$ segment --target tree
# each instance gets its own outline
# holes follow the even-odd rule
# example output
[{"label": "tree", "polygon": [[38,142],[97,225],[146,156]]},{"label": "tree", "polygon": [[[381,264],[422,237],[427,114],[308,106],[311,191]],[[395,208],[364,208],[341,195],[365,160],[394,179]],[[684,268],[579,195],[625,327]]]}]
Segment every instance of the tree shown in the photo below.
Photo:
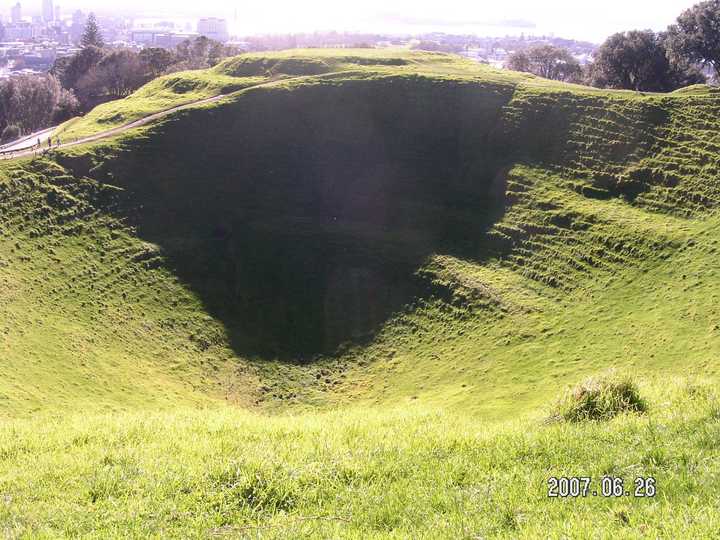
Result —
[{"label": "tree", "polygon": [[530,73],[532,68],[531,61],[526,51],[523,50],[514,52],[510,55],[506,64],[506,68],[514,71],[525,72]]},{"label": "tree", "polygon": [[579,81],[582,73],[581,67],[578,61],[571,55],[567,49],[550,45],[536,47],[531,49],[529,55],[538,75],[545,78],[570,82],[575,81]]},{"label": "tree", "polygon": [[88,18],[84,32],[81,38],[81,45],[83,49],[94,47],[101,49],[105,46],[103,37],[96,19],[94,13],[91,13]]},{"label": "tree", "polygon": [[[458,53],[462,51],[462,47],[450,44],[442,43],[435,41],[423,40],[418,43],[411,46],[411,49],[435,52],[439,52]],[[354,44],[352,48],[374,48],[369,44]]]},{"label": "tree", "polygon": [[13,105],[14,85],[11,79],[0,81],[0,130],[3,130],[11,124],[14,104]]},{"label": "tree", "polygon": [[[0,131],[5,131],[8,126],[15,126],[21,133],[29,133],[48,126],[52,121],[63,91],[59,82],[54,76],[21,75],[9,78],[0,83]],[[15,133],[14,128],[8,132],[8,137]]]},{"label": "tree", "polygon": [[61,85],[55,77],[31,76],[18,76],[15,80],[16,85],[15,96],[16,105],[14,123],[20,125],[27,132],[32,132],[50,125],[53,114],[61,93]]},{"label": "tree", "polygon": [[63,57],[57,57],[48,73],[58,78],[65,88],[65,75],[69,67],[73,57],[63,56]]},{"label": "tree", "polygon": [[239,50],[233,47],[223,45],[222,43],[209,39],[203,35],[192,40],[185,40],[176,47],[177,64],[172,67],[173,71],[196,69],[202,69],[214,66],[219,63],[222,59],[232,55],[239,54]]},{"label": "tree", "polygon": [[53,114],[52,123],[55,125],[62,123],[78,115],[81,109],[79,101],[73,92],[65,89],[62,89]]},{"label": "tree", "polygon": [[78,80],[74,88],[81,103],[85,106],[106,100],[107,98],[118,99],[128,96],[152,78],[147,66],[133,50],[114,50],[107,53]]},{"label": "tree", "polygon": [[139,55],[129,50],[115,50],[106,55],[97,66],[96,75],[96,82],[111,96],[115,98],[126,97],[151,79],[147,71],[147,66],[141,62]]},{"label": "tree", "polygon": [[716,78],[720,78],[720,0],[708,0],[700,3],[685,11],[678,17],[677,22],[668,29],[668,47],[671,54],[675,59],[681,58],[690,63],[696,63],[713,68]]},{"label": "tree", "polygon": [[674,90],[680,87],[706,81],[702,74],[688,66],[669,60],[665,44],[665,36],[649,30],[643,31],[631,31],[612,35],[601,45],[595,56],[595,61],[590,71],[589,81],[593,86],[641,91],[665,92]]},{"label": "tree", "polygon": [[186,40],[179,44],[176,49],[176,53],[180,61],[185,69],[202,69],[210,66],[210,54],[213,41],[204,36],[200,36],[192,40]]},{"label": "tree", "polygon": [[63,87],[67,89],[76,89],[80,80],[88,74],[91,70],[97,66],[106,53],[102,49],[92,45],[89,45],[68,59],[59,59],[50,71],[61,80]]},{"label": "tree", "polygon": [[172,52],[162,48],[147,48],[142,50],[139,54],[140,61],[145,65],[149,74],[154,78],[163,74],[177,61],[176,57]]},{"label": "tree", "polygon": [[22,134],[22,131],[20,127],[16,125],[7,125],[2,131],[0,135],[0,143],[4,144],[15,140],[20,138]]},{"label": "tree", "polygon": [[83,38],[83,48],[71,58],[58,58],[49,73],[59,79],[64,89],[71,91],[79,101],[82,110],[87,110],[101,101],[111,98],[120,98],[125,97],[153,78],[174,71],[206,68],[215,65],[227,56],[239,53],[237,49],[225,46],[221,43],[201,37],[183,42],[174,52],[158,48],[146,48],[138,54],[130,50],[106,50],[101,47],[102,39],[95,18],[91,15]]},{"label": "tree", "polygon": [[512,54],[507,63],[507,68],[519,71],[529,72],[545,78],[569,82],[579,82],[582,74],[582,69],[578,61],[564,48],[551,45],[538,45],[524,51],[519,51]]},{"label": "tree", "polygon": [[707,77],[697,64],[691,64],[685,58],[675,57],[669,51],[667,44],[666,49],[670,65],[670,69],[667,74],[667,86],[668,90],[672,90],[686,87],[690,85],[707,83]]}]

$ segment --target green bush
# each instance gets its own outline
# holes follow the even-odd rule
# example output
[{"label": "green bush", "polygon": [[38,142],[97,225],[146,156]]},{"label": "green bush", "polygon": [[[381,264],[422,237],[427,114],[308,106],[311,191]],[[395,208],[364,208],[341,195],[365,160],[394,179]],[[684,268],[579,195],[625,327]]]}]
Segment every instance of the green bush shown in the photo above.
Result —
[{"label": "green bush", "polygon": [[560,421],[577,422],[592,420],[601,421],[610,419],[622,413],[640,413],[647,410],[647,405],[640,395],[636,385],[630,378],[611,372],[602,376],[589,378],[574,388],[566,395],[559,400],[554,409],[551,419]]}]

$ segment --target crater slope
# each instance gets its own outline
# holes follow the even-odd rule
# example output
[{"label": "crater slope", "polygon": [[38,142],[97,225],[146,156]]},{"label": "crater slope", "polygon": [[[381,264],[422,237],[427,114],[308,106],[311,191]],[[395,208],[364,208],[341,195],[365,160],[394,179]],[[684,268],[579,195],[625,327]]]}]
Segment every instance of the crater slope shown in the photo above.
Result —
[{"label": "crater slope", "polygon": [[[453,56],[405,51],[323,50],[241,56],[205,72],[175,74],[62,127],[65,140],[120,126],[118,136],[36,157],[0,162],[0,531],[10,538],[192,538],[261,536],[265,538],[706,538],[720,528],[718,491],[720,424],[717,359],[720,354],[720,215],[720,91],[698,86],[667,95],[599,91],[491,69]],[[599,422],[549,422],[549,408],[567,387],[615,367],[638,383],[620,385],[643,403],[642,414],[627,412]],[[579,476],[623,478],[629,490],[637,477],[657,479],[657,497],[549,499],[548,476]],[[120,127],[163,110],[216,95],[221,98],[174,112],[133,130]]]},{"label": "crater slope", "polygon": [[[1,199],[4,347],[11,360],[3,365],[6,411],[12,413],[89,401],[122,408],[142,404],[231,401],[274,408],[302,407],[351,402],[395,403],[418,399],[501,418],[510,410],[530,412],[568,380],[611,365],[632,365],[648,372],[703,370],[717,347],[713,309],[697,307],[716,293],[711,271],[679,270],[702,265],[714,250],[714,210],[718,200],[720,95],[706,86],[665,96],[597,91],[494,70],[446,55],[407,52],[323,51],[239,57],[193,79],[235,79],[225,99],[172,114],[114,139],[4,165]],[[697,354],[685,354],[670,344],[676,334],[698,345]],[[116,106],[118,112],[134,105],[166,78]],[[21,383],[29,370],[34,374],[32,387]],[[693,325],[677,314],[692,309]],[[699,283],[679,295],[693,278]]]}]

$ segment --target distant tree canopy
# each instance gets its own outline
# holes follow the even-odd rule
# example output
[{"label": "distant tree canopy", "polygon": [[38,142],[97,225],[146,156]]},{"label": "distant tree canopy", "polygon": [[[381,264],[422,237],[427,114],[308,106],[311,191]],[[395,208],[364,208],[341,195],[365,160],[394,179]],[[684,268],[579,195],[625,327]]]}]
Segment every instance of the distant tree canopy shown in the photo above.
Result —
[{"label": "distant tree canopy", "polygon": [[36,75],[23,75],[12,77],[0,82],[0,132],[4,143],[23,134],[31,133],[57,122],[63,121],[75,115],[78,108],[78,101],[72,93],[62,88],[59,80],[51,75],[42,76]]},{"label": "distant tree canopy", "polygon": [[176,71],[192,69],[203,69],[217,65],[222,59],[239,54],[241,51],[236,48],[228,46],[203,36],[199,36],[191,40],[186,40],[179,44],[174,51],[175,59],[174,63],[167,69],[170,71]]},{"label": "distant tree canopy", "polygon": [[541,45],[513,53],[508,59],[507,67],[512,70],[532,73],[545,78],[569,82],[579,82],[582,78],[582,68],[578,61],[564,48],[551,45]]},{"label": "distant tree canopy", "polygon": [[204,37],[200,37],[183,42],[174,51],[158,48],[147,48],[138,53],[128,49],[107,49],[96,44],[103,43],[96,24],[91,18],[88,23],[83,41],[83,48],[72,57],[58,59],[51,70],[51,74],[60,80],[64,88],[73,91],[80,101],[82,110],[88,110],[101,101],[125,97],[152,79],[167,73],[183,70],[208,68],[217,64],[225,57],[239,53],[240,51]]},{"label": "distant tree canopy", "polygon": [[687,85],[705,82],[705,78],[698,69],[678,61],[671,61],[667,51],[665,34],[656,34],[652,30],[636,31],[613,34],[601,45],[595,56],[595,61],[589,72],[589,81],[594,87],[627,89],[639,91],[668,92]]},{"label": "distant tree canopy", "polygon": [[153,77],[158,77],[167,71],[176,61],[176,57],[173,52],[162,48],[145,48],[139,54],[139,58],[142,63],[146,65],[149,72]]},{"label": "distant tree canopy", "polygon": [[411,46],[412,49],[416,50],[420,50],[434,52],[460,53],[463,49],[461,46],[440,43],[436,41],[423,40]]},{"label": "distant tree canopy", "polygon": [[677,59],[682,59],[690,63],[695,63],[705,66],[710,66],[714,71],[716,78],[720,81],[720,0],[709,0],[700,3],[685,11],[678,17],[677,22],[668,29],[668,48],[672,56]]},{"label": "distant tree canopy", "polygon": [[104,95],[114,98],[120,98],[128,96],[135,90],[150,80],[152,76],[147,66],[142,63],[138,54],[130,50],[118,49],[109,52],[102,57],[97,64],[78,81],[77,88],[80,95],[88,98]]},{"label": "distant tree canopy", "polygon": [[66,89],[77,89],[80,82],[89,72],[97,66],[104,56],[106,52],[102,49],[91,45],[84,48],[72,57],[59,59],[51,69],[51,73],[58,77]]}]

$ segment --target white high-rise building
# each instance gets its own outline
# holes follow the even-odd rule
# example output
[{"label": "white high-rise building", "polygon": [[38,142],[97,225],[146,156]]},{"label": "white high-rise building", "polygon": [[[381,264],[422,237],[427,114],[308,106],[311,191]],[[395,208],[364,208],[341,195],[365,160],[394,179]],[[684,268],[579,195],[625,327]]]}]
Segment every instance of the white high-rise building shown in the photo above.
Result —
[{"label": "white high-rise building", "polygon": [[43,0],[42,5],[42,17],[44,22],[49,23],[54,21],[55,17],[55,13],[53,4],[53,0]]},{"label": "white high-rise building", "polygon": [[22,20],[22,7],[19,1],[12,7],[11,12],[11,22],[14,23],[20,23]]},{"label": "white high-rise building", "polygon": [[197,27],[197,33],[202,36],[221,42],[225,42],[229,40],[229,35],[227,26],[227,22],[225,19],[215,18],[204,18],[199,20]]}]

